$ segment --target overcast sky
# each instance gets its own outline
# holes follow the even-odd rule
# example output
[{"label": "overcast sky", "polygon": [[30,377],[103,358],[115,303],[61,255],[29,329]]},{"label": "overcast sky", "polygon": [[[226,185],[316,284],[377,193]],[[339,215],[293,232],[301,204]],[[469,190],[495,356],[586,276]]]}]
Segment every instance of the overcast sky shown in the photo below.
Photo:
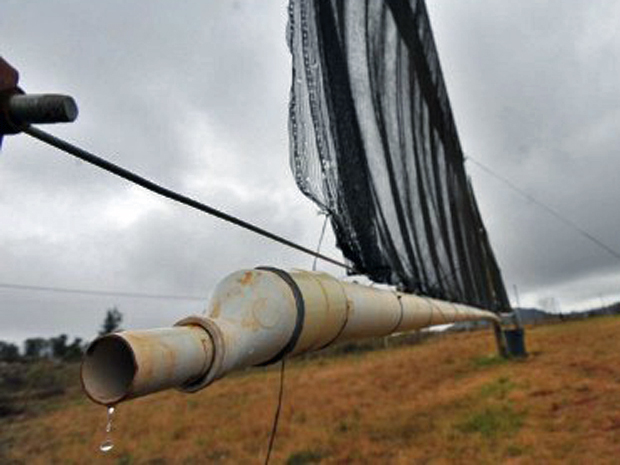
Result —
[{"label": "overcast sky", "polygon": [[[21,71],[20,85],[28,92],[62,92],[76,97],[81,114],[74,124],[46,128],[51,132],[152,179],[312,248],[316,246],[323,220],[316,207],[296,189],[288,164],[287,106],[291,72],[285,38],[286,2],[260,0],[172,2],[4,0],[0,20],[1,55]],[[199,296],[205,301],[150,300],[0,289],[0,339],[18,341],[28,337],[64,334],[93,338],[108,308],[116,305],[125,316],[125,328],[164,326],[203,309],[212,286],[232,270],[260,265],[311,268],[311,258],[143,191],[23,135],[5,138],[0,158],[0,283]],[[595,0],[552,2],[525,0],[520,2],[428,0],[428,7],[464,151],[577,224],[615,250],[620,250],[620,156],[620,68],[620,3]],[[517,284],[522,305],[535,306],[554,297],[563,311],[620,299],[620,262],[471,163],[467,165],[510,295]],[[322,252],[339,257],[330,231]],[[341,270],[319,263],[319,268],[341,276]]]}]

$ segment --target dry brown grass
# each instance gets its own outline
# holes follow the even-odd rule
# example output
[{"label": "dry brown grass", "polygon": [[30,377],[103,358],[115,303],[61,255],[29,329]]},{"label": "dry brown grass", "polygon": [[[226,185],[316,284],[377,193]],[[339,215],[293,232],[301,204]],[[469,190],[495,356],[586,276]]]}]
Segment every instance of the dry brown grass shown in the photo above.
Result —
[{"label": "dry brown grass", "polygon": [[[272,463],[382,463],[519,463],[620,463],[620,318],[615,317],[531,328],[526,334],[530,359],[522,362],[504,362],[494,357],[494,343],[490,332],[451,335],[434,339],[417,346],[390,349],[339,358],[312,360],[288,366],[284,402]],[[106,456],[98,451],[105,422],[105,410],[82,399],[70,401],[64,408],[33,418],[17,420],[0,426],[0,462],[33,464],[70,463],[164,464],[169,463],[263,463],[278,390],[278,370],[250,372],[220,381],[203,392],[192,395],[170,392],[123,404],[118,409],[114,434],[116,448]]]}]

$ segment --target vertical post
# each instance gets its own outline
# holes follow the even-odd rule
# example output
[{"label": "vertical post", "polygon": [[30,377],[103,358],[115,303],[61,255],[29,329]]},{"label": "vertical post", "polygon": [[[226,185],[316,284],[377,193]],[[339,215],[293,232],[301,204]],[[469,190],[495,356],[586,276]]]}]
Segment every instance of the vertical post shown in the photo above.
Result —
[{"label": "vertical post", "polygon": [[515,296],[516,306],[520,308],[520,301],[519,297],[518,288],[516,284],[513,284],[514,292]]},{"label": "vertical post", "polygon": [[500,323],[493,322],[493,325],[496,342],[498,353],[501,357],[506,358],[510,358],[510,353],[508,349],[505,336]]}]

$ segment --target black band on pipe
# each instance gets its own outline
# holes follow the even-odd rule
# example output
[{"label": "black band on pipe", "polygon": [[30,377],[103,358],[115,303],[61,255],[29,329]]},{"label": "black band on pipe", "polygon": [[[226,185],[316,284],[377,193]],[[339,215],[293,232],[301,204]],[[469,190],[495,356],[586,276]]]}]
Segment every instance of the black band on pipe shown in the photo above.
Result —
[{"label": "black band on pipe", "polygon": [[402,295],[398,294],[399,293],[394,293],[396,297],[399,304],[400,310],[400,314],[399,319],[396,325],[388,334],[389,335],[397,331],[401,324],[404,318],[404,307],[402,303]]},{"label": "black band on pipe", "polygon": [[286,271],[272,267],[258,267],[255,269],[259,270],[271,272],[277,275],[285,281],[290,287],[295,299],[297,312],[297,316],[294,329],[288,342],[276,355],[267,361],[259,364],[256,366],[263,366],[275,363],[280,360],[293,351],[299,339],[303,328],[305,315],[305,305],[301,291],[296,283],[293,279]]}]

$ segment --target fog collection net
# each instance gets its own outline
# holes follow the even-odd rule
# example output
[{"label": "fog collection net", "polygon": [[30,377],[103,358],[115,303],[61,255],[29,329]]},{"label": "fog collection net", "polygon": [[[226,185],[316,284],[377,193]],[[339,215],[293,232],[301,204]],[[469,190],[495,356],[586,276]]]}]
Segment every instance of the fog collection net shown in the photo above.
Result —
[{"label": "fog collection net", "polygon": [[420,0],[290,0],[288,38],[293,61],[293,78],[290,107],[291,164],[298,187],[329,215],[340,249],[356,271],[378,282],[394,284],[406,291],[500,311],[508,310],[509,305],[503,282],[478,210],[472,189],[464,169],[464,161],[424,2]]}]

